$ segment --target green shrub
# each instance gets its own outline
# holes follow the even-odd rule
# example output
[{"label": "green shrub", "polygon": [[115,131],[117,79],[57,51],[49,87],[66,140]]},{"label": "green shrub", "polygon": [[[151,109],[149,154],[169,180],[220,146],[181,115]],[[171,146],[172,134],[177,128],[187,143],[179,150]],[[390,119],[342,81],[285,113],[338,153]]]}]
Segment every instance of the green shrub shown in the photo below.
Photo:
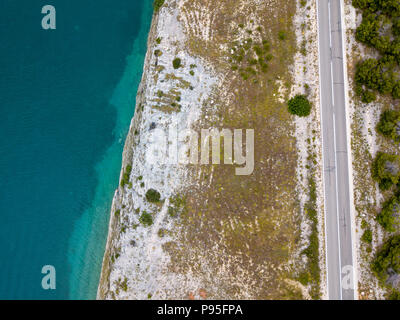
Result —
[{"label": "green shrub", "polygon": [[159,192],[153,189],[149,189],[146,193],[146,197],[147,201],[152,202],[150,203],[155,203],[160,201],[161,196]]},{"label": "green shrub", "polygon": [[147,212],[143,212],[139,219],[140,222],[145,226],[151,226],[153,224],[153,220],[152,216],[148,213]]},{"label": "green shrub", "polygon": [[131,165],[127,165],[127,168],[126,166],[125,171],[122,177],[121,182],[121,187],[123,187],[128,184],[129,184],[130,180],[130,175],[132,170],[132,166]]},{"label": "green shrub", "polygon": [[389,239],[382,247],[375,258],[372,264],[372,269],[375,274],[379,280],[383,283],[385,283],[389,275],[389,272],[393,272],[399,274],[400,274],[400,234]]},{"label": "green shrub", "polygon": [[305,271],[306,272],[302,272],[299,276],[298,280],[302,285],[307,286],[311,280],[310,278],[310,274],[309,273]]},{"label": "green shrub", "polygon": [[361,224],[361,228],[364,230],[368,228],[369,226],[367,221],[366,220],[362,220]]},{"label": "green shrub", "polygon": [[399,37],[400,33],[400,2],[397,0],[353,0],[353,6],[361,9],[363,18],[356,30],[355,39],[369,47],[376,49],[378,58],[376,59],[367,59],[363,61],[356,66],[356,74],[355,79],[357,86],[356,92],[361,98],[364,103],[370,103],[376,99],[374,91],[384,94],[391,94],[394,99],[400,99],[400,87],[399,78],[397,71],[400,60],[400,41]]},{"label": "green shrub", "polygon": [[166,0],[154,0],[153,5],[154,10],[157,12],[159,11],[159,10],[163,5],[165,1]]},{"label": "green shrub", "polygon": [[174,69],[179,69],[181,66],[181,59],[179,58],[175,58],[173,61],[173,65]]},{"label": "green shrub", "polygon": [[377,131],[386,137],[395,140],[396,142],[400,142],[400,112],[396,111],[385,111],[381,116],[380,120],[377,126]]},{"label": "green shrub", "polygon": [[371,242],[372,244],[372,231],[370,229],[366,229],[368,230],[365,230],[361,238],[361,240],[365,242],[370,244]]},{"label": "green shrub", "polygon": [[389,296],[389,300],[400,300],[400,292],[397,290],[393,290],[390,294]]},{"label": "green shrub", "polygon": [[174,195],[176,196],[170,198],[170,205],[168,208],[168,213],[171,217],[175,217],[184,212],[185,212],[186,208],[186,198],[178,195]]},{"label": "green shrub", "polygon": [[382,211],[378,214],[377,219],[379,223],[386,231],[391,232],[395,232],[397,227],[400,223],[400,202],[397,196],[394,196],[385,202],[383,205]]},{"label": "green shrub", "polygon": [[318,227],[317,198],[317,190],[316,183],[314,177],[310,177],[308,181],[309,193],[309,200],[305,205],[304,209],[307,215],[311,222],[311,233],[309,237],[309,243],[308,247],[303,250],[302,254],[306,255],[308,259],[307,267],[307,271],[308,275],[302,273],[299,280],[305,282],[307,279],[311,286],[311,291],[310,293],[313,299],[319,299],[320,295],[320,275],[321,271],[319,263],[319,250]]},{"label": "green shrub", "polygon": [[278,36],[280,40],[285,40],[286,38],[286,32],[284,31],[279,31]]},{"label": "green shrub", "polygon": [[289,111],[291,114],[296,115],[301,117],[305,117],[309,115],[310,115],[311,109],[311,104],[306,97],[307,96],[301,95],[296,95],[294,98],[290,99],[288,103]]},{"label": "green shrub", "polygon": [[166,234],[166,229],[160,228],[157,233],[160,238],[163,238]]},{"label": "green shrub", "polygon": [[376,100],[376,96],[375,92],[374,92],[370,90],[362,90],[361,94],[360,92],[361,100],[362,102],[368,104],[374,102]]},{"label": "green shrub", "polygon": [[380,152],[379,151],[372,165],[372,178],[378,183],[381,190],[388,190],[391,186],[396,184],[399,182],[400,174],[400,157],[396,155],[389,154]]}]

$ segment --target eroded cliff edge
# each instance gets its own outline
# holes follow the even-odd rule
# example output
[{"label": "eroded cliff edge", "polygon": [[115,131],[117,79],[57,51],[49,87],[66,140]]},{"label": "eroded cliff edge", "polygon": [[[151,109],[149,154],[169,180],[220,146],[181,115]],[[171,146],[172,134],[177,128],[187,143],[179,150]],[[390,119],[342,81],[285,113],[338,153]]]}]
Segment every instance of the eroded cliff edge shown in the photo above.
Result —
[{"label": "eroded cliff edge", "polygon": [[[212,1],[208,0],[169,0],[154,15],[149,37],[143,77],[138,92],[136,108],[124,149],[120,185],[113,199],[107,244],[98,292],[98,299],[173,299],[198,298],[225,299],[318,298],[325,294],[322,283],[324,262],[323,241],[322,207],[321,200],[320,136],[318,101],[318,72],[316,54],[316,24],[305,24],[315,13],[315,1],[269,0]],[[255,133],[254,171],[248,176],[236,176],[237,165],[199,165],[177,164],[168,151],[174,147],[174,138],[163,148],[153,140],[160,141],[171,132],[182,132],[189,128],[199,131],[206,128],[230,129],[253,129]],[[296,93],[308,94],[315,106],[310,119],[294,119],[287,111],[286,100]],[[315,219],[310,219],[310,211],[315,211]]]}]

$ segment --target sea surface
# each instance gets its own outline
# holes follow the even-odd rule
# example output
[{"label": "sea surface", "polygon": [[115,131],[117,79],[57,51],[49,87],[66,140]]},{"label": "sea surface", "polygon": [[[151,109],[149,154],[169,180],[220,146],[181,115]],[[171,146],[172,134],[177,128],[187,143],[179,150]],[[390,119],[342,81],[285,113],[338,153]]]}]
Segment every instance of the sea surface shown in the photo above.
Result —
[{"label": "sea surface", "polygon": [[[0,0],[0,299],[95,299],[107,235],[109,215],[113,194],[118,185],[123,146],[134,111],[136,92],[142,74],[147,38],[152,16],[152,0],[53,0],[49,1],[29,0]],[[56,8],[56,30],[43,30],[41,24],[42,16],[41,9],[48,3]],[[56,271],[56,290],[42,289],[42,268],[46,265],[53,265]]]}]

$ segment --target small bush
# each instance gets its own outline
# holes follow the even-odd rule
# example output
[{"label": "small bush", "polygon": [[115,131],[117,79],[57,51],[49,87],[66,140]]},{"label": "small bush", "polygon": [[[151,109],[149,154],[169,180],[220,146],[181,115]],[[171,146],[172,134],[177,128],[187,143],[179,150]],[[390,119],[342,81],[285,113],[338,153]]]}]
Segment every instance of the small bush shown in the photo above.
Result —
[{"label": "small bush", "polygon": [[378,152],[376,157],[372,165],[372,178],[378,183],[381,190],[387,190],[398,183],[400,178],[400,157],[396,155]]},{"label": "small bush", "polygon": [[165,236],[166,232],[166,230],[162,228],[160,228],[157,233],[160,238],[163,238]]},{"label": "small bush", "polygon": [[185,197],[177,195],[171,198],[170,199],[170,205],[168,208],[168,213],[171,217],[175,217],[184,212],[185,212],[186,208],[186,201]]},{"label": "small bush", "polygon": [[153,189],[149,189],[146,193],[146,197],[147,201],[152,202],[150,203],[155,203],[160,201],[161,196],[159,192]]},{"label": "small bush", "polygon": [[307,272],[302,272],[299,276],[298,281],[299,279],[299,281],[302,285],[307,286],[309,283],[311,279],[310,278],[310,274]]},{"label": "small bush", "polygon": [[139,221],[145,226],[151,226],[153,224],[153,220],[152,216],[148,213],[146,212],[142,212],[144,213],[140,216]]},{"label": "small bush", "polygon": [[361,240],[367,243],[372,243],[372,231],[369,229],[367,229],[363,234],[361,238]]},{"label": "small bush", "polygon": [[376,256],[372,264],[372,269],[378,278],[384,284],[388,278],[390,274],[396,273],[399,274],[400,272],[400,258],[399,260],[400,252],[400,234],[391,238],[383,245],[381,249]]},{"label": "small bush", "polygon": [[179,58],[175,58],[173,61],[173,65],[174,69],[179,69],[181,66],[181,59]]},{"label": "small bush", "polygon": [[383,205],[382,211],[377,215],[377,220],[378,222],[386,231],[391,232],[395,232],[398,227],[400,224],[400,202],[398,197],[394,196],[385,202]]},{"label": "small bush", "polygon": [[298,95],[293,98],[289,100],[288,104],[289,110],[290,113],[301,117],[305,117],[309,115],[310,115],[311,109],[311,104],[308,100],[304,95]]},{"label": "small bush", "polygon": [[280,40],[285,40],[286,38],[286,32],[284,31],[279,31],[278,36]]},{"label": "small bush", "polygon": [[393,289],[389,296],[389,300],[400,300],[400,292],[394,289]]},{"label": "small bush", "polygon": [[377,131],[384,136],[391,139],[395,140],[396,142],[400,142],[400,112],[396,111],[389,110],[384,112],[383,113],[377,126]]},{"label": "small bush", "polygon": [[154,0],[153,5],[154,10],[157,12],[159,11],[159,10],[163,5],[165,1],[166,0]]},{"label": "small bush", "polygon": [[131,165],[127,165],[127,166],[124,173],[122,178],[121,181],[121,187],[123,187],[128,184],[129,184],[130,180],[130,175],[132,170],[132,166]]}]

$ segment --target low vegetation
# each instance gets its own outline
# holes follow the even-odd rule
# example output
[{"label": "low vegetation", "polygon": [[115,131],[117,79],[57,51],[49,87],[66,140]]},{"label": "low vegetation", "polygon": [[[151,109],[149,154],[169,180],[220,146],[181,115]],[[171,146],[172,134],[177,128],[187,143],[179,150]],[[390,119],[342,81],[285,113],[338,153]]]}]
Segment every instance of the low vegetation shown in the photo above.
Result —
[{"label": "low vegetation", "polygon": [[153,219],[151,215],[152,214],[146,213],[148,212],[143,212],[139,219],[140,223],[141,223],[145,226],[151,226],[153,223]]},{"label": "low vegetation", "polygon": [[175,217],[179,216],[179,214],[183,213],[186,207],[186,201],[185,197],[178,195],[176,195],[170,199],[170,204],[168,208],[168,213],[171,217]]},{"label": "low vegetation", "polygon": [[384,112],[383,112],[381,116],[381,118],[377,126],[377,131],[385,137],[391,139],[392,139],[396,142],[400,142],[400,112],[398,111],[388,110]]},{"label": "low vegetation", "polygon": [[370,229],[366,229],[368,230],[365,230],[361,238],[361,240],[369,244],[371,244],[373,239],[373,235],[371,230]]},{"label": "low vegetation", "polygon": [[309,246],[302,252],[307,256],[308,262],[308,272],[301,274],[300,281],[304,284],[311,284],[311,295],[313,299],[320,299],[320,277],[319,250],[318,227],[317,200],[317,195],[315,179],[312,176],[309,180],[309,200],[305,207],[305,209],[307,216],[311,222],[311,233],[309,239]]},{"label": "low vegetation", "polygon": [[383,205],[382,211],[378,214],[377,219],[379,223],[386,231],[391,232],[395,232],[400,222],[400,202],[399,195],[395,195],[385,202]]},{"label": "low vegetation", "polygon": [[289,100],[288,105],[288,109],[291,114],[303,117],[309,116],[311,112],[311,104],[305,95],[296,95],[295,97]]},{"label": "low vegetation", "polygon": [[362,22],[356,31],[356,40],[371,48],[376,49],[379,54],[379,58],[372,58],[361,61],[357,64],[355,77],[355,81],[357,86],[356,91],[360,96],[364,103],[369,103],[376,100],[376,92],[386,95],[390,95],[395,99],[400,99],[400,79],[398,74],[400,62],[400,2],[396,0],[389,0],[385,1],[379,0],[353,0],[353,5],[362,10],[363,16]]},{"label": "low vegetation", "polygon": [[160,9],[164,4],[165,0],[154,0],[153,5],[154,10],[155,10],[157,13]]},{"label": "low vegetation", "polygon": [[[361,10],[362,14],[362,22],[356,30],[355,39],[369,48],[368,52],[373,53],[373,57],[362,60],[356,64],[355,73],[355,90],[362,102],[367,104],[376,100],[379,93],[390,106],[396,106],[395,100],[400,98],[400,2],[396,0],[353,0],[353,6]],[[392,234],[398,231],[399,215],[399,205],[400,157],[396,154],[385,152],[378,152],[372,164],[371,172],[373,180],[377,182],[382,193],[387,199],[383,204],[381,210],[377,210],[376,219],[386,232],[382,234],[384,239],[390,238],[386,241],[373,259],[370,267],[379,280],[382,286],[388,289],[388,299],[399,299],[400,255],[400,235]],[[400,113],[397,109],[384,111],[376,128],[377,132],[387,139],[384,145],[391,142],[400,143]],[[361,240],[367,244],[367,253],[372,252],[371,244],[375,238],[369,224],[364,219],[361,225],[364,231]]]},{"label": "low vegetation", "polygon": [[130,175],[132,170],[132,166],[131,165],[127,165],[124,172],[123,176],[121,180],[121,187],[125,187],[124,186],[129,184],[130,182]]},{"label": "low vegetation", "polygon": [[372,178],[378,183],[381,190],[387,190],[399,182],[400,174],[400,157],[396,155],[384,153],[379,151],[373,163],[372,168]]},{"label": "low vegetation", "polygon": [[388,281],[390,276],[396,275],[400,275],[400,234],[391,238],[383,245],[381,249],[378,253],[372,264],[372,269],[380,281],[385,284],[390,284]]},{"label": "low vegetation", "polygon": [[159,192],[153,189],[149,189],[146,193],[146,199],[147,201],[152,203],[156,203],[160,201],[161,196]]},{"label": "low vegetation", "polygon": [[[230,56],[229,60],[232,70],[238,72],[244,81],[245,80],[256,76],[261,72],[266,73],[268,70],[268,62],[272,60],[273,56],[270,53],[271,44],[266,38],[258,42],[255,37],[249,37],[242,41],[234,41],[230,49]],[[261,28],[256,31],[261,37],[262,30]]]},{"label": "low vegetation", "polygon": [[175,58],[173,61],[173,65],[174,69],[179,69],[181,67],[182,63],[180,58]]}]

